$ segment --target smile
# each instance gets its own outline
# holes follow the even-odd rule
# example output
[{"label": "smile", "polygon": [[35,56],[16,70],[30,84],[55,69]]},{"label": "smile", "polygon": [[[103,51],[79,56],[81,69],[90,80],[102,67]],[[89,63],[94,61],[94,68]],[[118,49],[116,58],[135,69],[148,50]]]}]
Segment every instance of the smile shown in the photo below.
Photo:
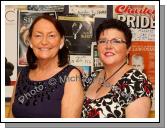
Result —
[{"label": "smile", "polygon": [[47,51],[51,49],[52,48],[39,48],[40,51]]},{"label": "smile", "polygon": [[105,52],[104,55],[108,57],[108,56],[112,56],[116,55],[112,52]]}]

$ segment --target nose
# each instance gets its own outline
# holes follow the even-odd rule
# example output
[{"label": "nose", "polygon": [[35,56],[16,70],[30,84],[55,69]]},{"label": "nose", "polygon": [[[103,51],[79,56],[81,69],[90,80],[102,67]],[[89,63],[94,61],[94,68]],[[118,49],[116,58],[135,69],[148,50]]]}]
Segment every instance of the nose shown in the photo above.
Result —
[{"label": "nose", "polygon": [[43,37],[41,41],[42,46],[43,45],[47,45],[48,44],[47,37],[48,36],[43,36]]},{"label": "nose", "polygon": [[105,48],[107,49],[107,50],[112,48],[114,46],[109,42],[111,41],[107,41]]}]

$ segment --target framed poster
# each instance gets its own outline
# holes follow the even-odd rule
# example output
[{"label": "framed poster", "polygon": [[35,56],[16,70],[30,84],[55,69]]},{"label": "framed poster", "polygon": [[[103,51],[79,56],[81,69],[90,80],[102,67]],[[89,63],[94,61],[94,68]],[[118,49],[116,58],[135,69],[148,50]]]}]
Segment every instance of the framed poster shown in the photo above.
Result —
[{"label": "framed poster", "polygon": [[65,30],[65,41],[69,49],[70,53],[70,55],[91,55],[91,46],[93,35],[93,28],[94,18],[89,17],[73,16],[58,16],[58,19],[62,24]]}]

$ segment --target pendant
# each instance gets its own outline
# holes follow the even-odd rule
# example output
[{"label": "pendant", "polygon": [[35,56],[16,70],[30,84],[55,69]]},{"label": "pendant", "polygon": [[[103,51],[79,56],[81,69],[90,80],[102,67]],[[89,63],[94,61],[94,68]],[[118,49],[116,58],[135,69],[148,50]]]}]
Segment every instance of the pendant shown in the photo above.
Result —
[{"label": "pendant", "polygon": [[102,84],[101,82],[101,86],[96,90],[96,93],[100,92],[98,91],[103,87],[104,81]]},{"label": "pendant", "polygon": [[101,88],[100,86],[96,91],[97,94]]}]

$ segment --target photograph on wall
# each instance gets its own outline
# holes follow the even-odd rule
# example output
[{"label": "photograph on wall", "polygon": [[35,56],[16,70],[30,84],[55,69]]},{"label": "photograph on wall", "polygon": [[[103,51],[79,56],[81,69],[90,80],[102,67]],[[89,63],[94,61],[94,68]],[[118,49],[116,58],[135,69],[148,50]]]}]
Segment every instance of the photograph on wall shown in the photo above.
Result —
[{"label": "photograph on wall", "polygon": [[18,66],[23,66],[27,65],[26,55],[28,46],[29,46],[28,35],[29,31],[29,27],[30,27],[33,21],[36,17],[41,15],[43,14],[47,14],[56,18],[56,14],[55,12],[51,12],[35,11],[20,11],[19,13],[18,20],[19,18],[18,23]]},{"label": "photograph on wall", "polygon": [[96,42],[92,42],[91,53],[92,58],[93,62],[92,72],[95,72],[97,76],[97,74],[103,69],[103,64],[100,59],[98,53],[97,49],[97,45]]},{"label": "photograph on wall", "polygon": [[91,55],[70,55],[70,64],[76,66],[92,66],[93,64]]},{"label": "photograph on wall", "polygon": [[27,9],[29,10],[36,11],[51,11],[60,12],[64,12],[64,5],[27,5]]},{"label": "photograph on wall", "polygon": [[69,49],[70,55],[90,55],[91,53],[91,44],[93,36],[93,28],[94,18],[88,17],[69,16],[68,16],[58,16],[58,20],[60,21],[63,26],[65,30],[65,42],[67,45]]},{"label": "photograph on wall", "polygon": [[69,13],[71,14],[75,14],[79,16],[89,16],[101,18],[107,18],[107,5],[69,5]]}]

